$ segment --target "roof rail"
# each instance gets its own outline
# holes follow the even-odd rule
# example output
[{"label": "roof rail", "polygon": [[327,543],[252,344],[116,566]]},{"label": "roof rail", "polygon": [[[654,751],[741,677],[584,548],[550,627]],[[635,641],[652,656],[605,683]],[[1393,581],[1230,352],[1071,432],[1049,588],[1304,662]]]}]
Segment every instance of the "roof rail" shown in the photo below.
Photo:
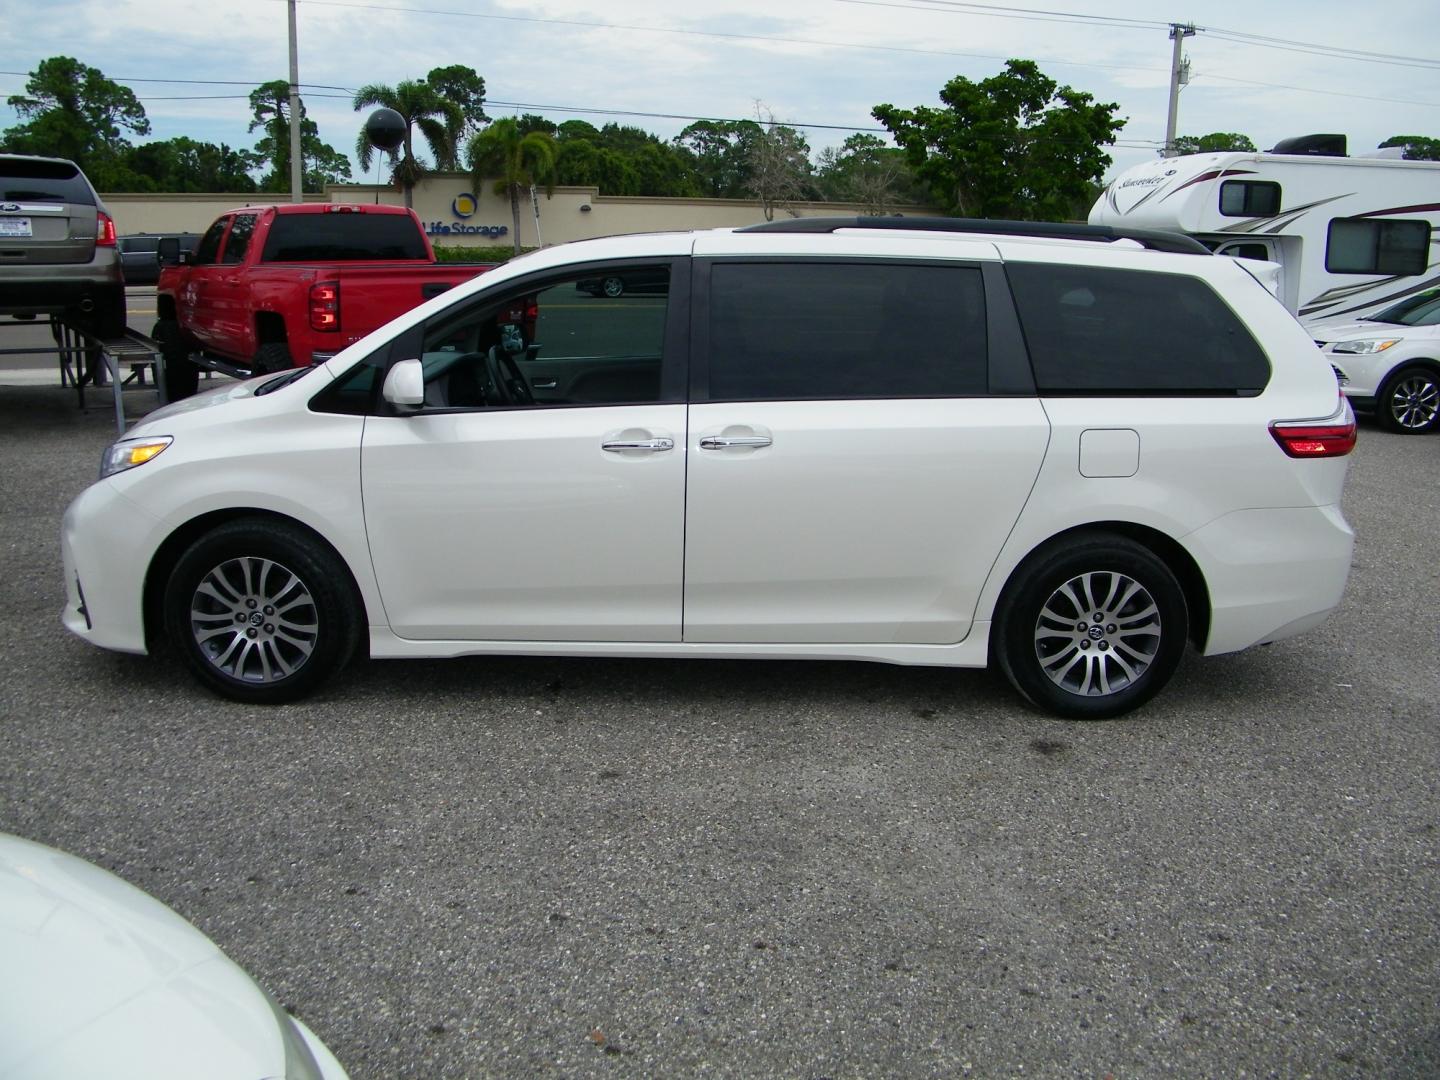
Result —
[{"label": "roof rail", "polygon": [[1094,241],[1132,240],[1151,250],[1208,255],[1213,253],[1197,240],[1179,233],[1153,229],[1130,229],[1083,224],[940,217],[854,216],[801,218],[772,221],[739,228],[736,232],[829,233],[842,229],[860,229],[994,234]]}]

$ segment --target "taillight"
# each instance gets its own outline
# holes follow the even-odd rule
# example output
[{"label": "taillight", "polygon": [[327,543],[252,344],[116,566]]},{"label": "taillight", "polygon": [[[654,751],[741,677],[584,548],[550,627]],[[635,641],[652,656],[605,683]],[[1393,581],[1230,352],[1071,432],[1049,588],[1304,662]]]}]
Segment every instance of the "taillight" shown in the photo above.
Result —
[{"label": "taillight", "polygon": [[1286,454],[1295,458],[1316,458],[1344,456],[1352,451],[1356,443],[1357,433],[1355,422],[1352,415],[1346,423],[1307,424],[1278,421],[1270,425],[1270,430],[1277,443]]},{"label": "taillight", "polygon": [[101,247],[116,247],[116,229],[112,218],[103,211],[97,211],[97,223],[96,246]]},{"label": "taillight", "polygon": [[309,311],[310,325],[313,330],[323,332],[336,332],[340,330],[339,281],[326,281],[313,284],[309,292]]}]

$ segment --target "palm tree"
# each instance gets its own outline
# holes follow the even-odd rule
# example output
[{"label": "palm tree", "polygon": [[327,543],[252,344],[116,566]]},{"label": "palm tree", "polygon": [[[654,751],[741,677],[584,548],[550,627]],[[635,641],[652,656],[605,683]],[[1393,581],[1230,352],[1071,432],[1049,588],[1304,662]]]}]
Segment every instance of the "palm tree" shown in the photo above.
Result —
[{"label": "palm tree", "polygon": [[[391,155],[394,165],[393,178],[403,189],[405,207],[412,207],[414,187],[429,169],[416,157],[413,144],[415,128],[419,128],[435,160],[435,168],[441,170],[458,168],[457,149],[452,133],[463,128],[464,116],[459,106],[443,97],[427,83],[419,80],[404,80],[391,87],[379,84],[365,85],[355,95],[353,102],[355,110],[379,106],[395,110],[404,120],[405,134],[401,147]],[[362,126],[356,144],[356,155],[363,171],[369,169],[374,151]]]},{"label": "palm tree", "polygon": [[509,195],[512,211],[514,252],[520,254],[520,192],[542,183],[547,195],[553,194],[556,147],[552,136],[542,131],[523,132],[515,118],[501,118],[471,137],[466,151],[477,192],[487,177],[498,177],[494,190],[497,195]]}]

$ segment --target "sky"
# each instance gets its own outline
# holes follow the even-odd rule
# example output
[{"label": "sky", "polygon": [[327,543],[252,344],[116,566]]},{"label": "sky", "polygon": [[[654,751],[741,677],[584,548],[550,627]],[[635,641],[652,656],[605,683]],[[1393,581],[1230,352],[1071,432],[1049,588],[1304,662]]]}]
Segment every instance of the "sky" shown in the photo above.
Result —
[{"label": "sky", "polygon": [[[1263,150],[1286,136],[1325,132],[1346,133],[1353,155],[1396,133],[1440,137],[1440,58],[1440,27],[1433,0],[1392,0],[1361,5],[1323,0],[1151,0],[1018,0],[969,4],[943,0],[717,0],[691,4],[654,0],[300,0],[297,6],[300,80],[308,113],[330,146],[349,153],[365,117],[350,106],[350,94],[362,84],[420,78],[433,67],[465,63],[485,77],[489,116],[541,113],[550,119],[633,124],[670,139],[695,117],[754,119],[758,108],[804,130],[813,151],[840,144],[852,130],[879,130],[869,111],[877,104],[936,105],[942,85],[958,74],[977,81],[1000,72],[1007,57],[1031,59],[1052,79],[1117,106],[1125,121],[1107,175],[1154,157],[1165,135],[1171,49],[1167,23],[1193,24],[1198,32],[1184,41],[1191,79],[1180,95],[1178,133],[1241,132]],[[287,0],[49,0],[0,0],[0,23],[9,28],[0,64],[0,100],[23,91],[27,73],[48,56],[70,55],[133,89],[148,112],[154,140],[182,136],[250,149],[248,91],[261,82],[288,78]],[[13,110],[0,105],[0,129],[17,121]]]}]

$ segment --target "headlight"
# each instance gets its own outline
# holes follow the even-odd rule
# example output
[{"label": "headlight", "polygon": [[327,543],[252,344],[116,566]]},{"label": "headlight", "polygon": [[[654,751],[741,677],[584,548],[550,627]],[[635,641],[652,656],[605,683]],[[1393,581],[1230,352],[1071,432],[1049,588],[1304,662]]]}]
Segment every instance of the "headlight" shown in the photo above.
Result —
[{"label": "headlight", "polygon": [[101,479],[144,464],[152,460],[165,450],[174,440],[169,436],[121,440],[108,447],[102,456],[99,478]]},{"label": "headlight", "polygon": [[1372,354],[1381,352],[1399,343],[1402,339],[1366,339],[1336,342],[1332,347],[1332,352],[1348,354]]}]

